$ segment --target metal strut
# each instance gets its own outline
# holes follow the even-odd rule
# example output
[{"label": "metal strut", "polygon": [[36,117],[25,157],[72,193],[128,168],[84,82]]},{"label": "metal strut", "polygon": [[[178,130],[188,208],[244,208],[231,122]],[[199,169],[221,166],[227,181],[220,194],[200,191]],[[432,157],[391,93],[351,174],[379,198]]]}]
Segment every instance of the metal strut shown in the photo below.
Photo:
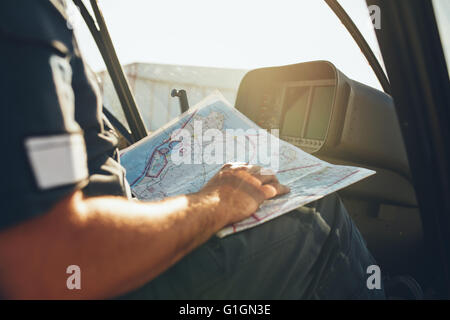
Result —
[{"label": "metal strut", "polygon": [[98,6],[97,0],[89,0],[95,16],[95,21],[85,6],[82,0],[73,0],[74,4],[79,8],[80,12],[88,27],[94,39],[106,65],[109,74],[111,78],[129,126],[133,140],[132,142],[136,142],[147,136],[147,130],[144,123],[131,90],[128,82],[119,61],[101,11]]},{"label": "metal strut", "polygon": [[387,76],[384,71],[375,55],[363,36],[355,24],[346,12],[338,2],[337,0],[324,0],[327,4],[340,20],[351,35],[361,50],[378,79],[385,93],[391,94],[391,90],[390,83]]}]

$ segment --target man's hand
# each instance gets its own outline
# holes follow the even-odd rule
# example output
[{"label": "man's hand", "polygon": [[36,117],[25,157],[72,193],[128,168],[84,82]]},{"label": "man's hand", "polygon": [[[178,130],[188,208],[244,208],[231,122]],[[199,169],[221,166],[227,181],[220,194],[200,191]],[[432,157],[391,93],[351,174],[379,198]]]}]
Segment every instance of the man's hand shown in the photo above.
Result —
[{"label": "man's hand", "polygon": [[213,195],[219,197],[219,212],[225,216],[226,225],[243,220],[255,212],[264,200],[288,193],[290,190],[287,186],[280,184],[274,173],[260,167],[256,166],[241,164],[225,164],[222,168],[198,193],[200,195]]}]

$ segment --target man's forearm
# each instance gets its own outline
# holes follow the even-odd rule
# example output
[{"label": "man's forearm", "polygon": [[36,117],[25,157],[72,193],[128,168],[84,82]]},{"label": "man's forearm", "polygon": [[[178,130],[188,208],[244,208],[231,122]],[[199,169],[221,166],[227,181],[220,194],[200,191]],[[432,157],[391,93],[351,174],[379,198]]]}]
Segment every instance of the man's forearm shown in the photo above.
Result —
[{"label": "man's forearm", "polygon": [[[59,202],[48,212],[36,218],[0,232],[0,295],[7,298],[106,298],[116,296],[143,285],[165,270],[225,225],[245,219],[255,212],[263,201],[289,192],[289,188],[280,184],[274,175],[262,175],[260,167],[241,164],[226,164],[197,194],[175,197],[160,202],[146,203],[129,201],[123,198],[99,197],[84,199],[79,191]],[[69,265],[78,265],[81,270],[81,290],[69,290],[66,285],[66,270]]]},{"label": "man's forearm", "polygon": [[[31,298],[104,298],[116,296],[142,285],[155,277],[196,247],[205,241],[225,224],[224,214],[217,214],[219,199],[213,195],[191,195],[172,198],[159,202],[147,203],[128,201],[124,199],[111,197],[83,199],[79,192],[67,199],[68,203],[59,204],[47,214],[0,233],[0,255],[2,262],[0,273],[0,287],[4,296]],[[68,290],[66,286],[66,267],[75,264],[81,268],[81,290]]]}]

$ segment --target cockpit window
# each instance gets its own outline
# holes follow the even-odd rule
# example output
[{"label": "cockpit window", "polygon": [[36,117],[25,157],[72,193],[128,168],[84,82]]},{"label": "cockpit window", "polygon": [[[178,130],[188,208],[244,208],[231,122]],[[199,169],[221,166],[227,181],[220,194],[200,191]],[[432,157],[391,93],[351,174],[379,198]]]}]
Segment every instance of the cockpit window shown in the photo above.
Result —
[{"label": "cockpit window", "polygon": [[345,10],[357,27],[375,55],[386,74],[386,70],[381,52],[376,35],[375,30],[382,27],[382,13],[379,8],[375,6],[367,7],[366,0],[338,0],[339,3]]},{"label": "cockpit window", "polygon": [[[195,104],[216,87],[220,90],[231,89],[224,95],[233,103],[241,79],[247,70],[268,66],[278,66],[316,60],[328,60],[350,78],[381,90],[381,86],[371,68],[352,37],[324,1],[260,0],[196,0],[192,1],[176,0],[155,1],[143,0],[100,0],[99,5],[102,10],[119,58],[127,74],[139,75],[148,74],[145,79],[160,81],[154,89],[134,93],[148,129],[155,130],[179,113],[177,100],[170,97],[171,87],[187,90],[190,105]],[[378,55],[379,51],[365,0],[340,0],[341,5],[346,9]],[[84,23],[79,23],[77,33],[81,50],[91,67],[101,76],[104,64]],[[163,88],[165,93],[155,98],[157,106],[150,107],[150,94],[157,95]],[[212,68],[218,69],[193,69],[189,66]],[[129,80],[132,86],[137,77],[131,76]],[[208,79],[208,87],[204,82]]]},{"label": "cockpit window", "polygon": [[450,40],[448,34],[450,31],[450,2],[447,0],[433,0],[433,5],[440,34],[442,44],[447,64],[447,68],[450,76]]}]

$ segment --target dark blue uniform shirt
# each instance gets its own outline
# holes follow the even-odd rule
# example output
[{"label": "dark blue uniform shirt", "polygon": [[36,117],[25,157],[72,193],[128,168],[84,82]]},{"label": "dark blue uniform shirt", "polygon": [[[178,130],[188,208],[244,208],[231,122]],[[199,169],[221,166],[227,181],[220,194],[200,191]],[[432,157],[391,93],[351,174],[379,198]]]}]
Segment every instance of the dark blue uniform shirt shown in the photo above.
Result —
[{"label": "dark blue uniform shirt", "polygon": [[3,161],[0,183],[1,202],[0,217],[0,228],[4,228],[44,213],[64,197],[77,190],[83,190],[86,196],[101,195],[118,195],[129,196],[129,188],[126,182],[124,170],[118,162],[117,137],[102,112],[102,103],[95,77],[81,57],[72,30],[67,22],[64,1],[26,0],[9,0],[0,2],[0,87],[2,154]]}]

